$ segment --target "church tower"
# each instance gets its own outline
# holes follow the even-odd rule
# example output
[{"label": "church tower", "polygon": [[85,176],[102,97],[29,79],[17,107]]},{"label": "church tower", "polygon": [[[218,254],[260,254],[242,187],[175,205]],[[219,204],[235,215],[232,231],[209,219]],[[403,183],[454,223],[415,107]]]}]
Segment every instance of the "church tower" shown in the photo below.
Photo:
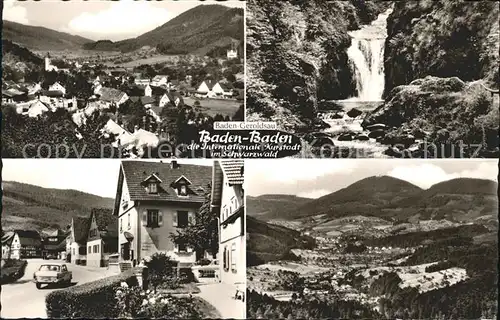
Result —
[{"label": "church tower", "polygon": [[51,62],[49,53],[48,52],[45,58],[45,71],[50,71],[52,69],[51,66]]}]

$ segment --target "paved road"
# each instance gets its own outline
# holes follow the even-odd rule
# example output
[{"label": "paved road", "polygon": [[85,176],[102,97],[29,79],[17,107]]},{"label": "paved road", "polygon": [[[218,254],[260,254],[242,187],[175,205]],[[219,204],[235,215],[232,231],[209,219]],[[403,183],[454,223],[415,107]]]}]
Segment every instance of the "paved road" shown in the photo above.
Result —
[{"label": "paved road", "polygon": [[204,284],[199,286],[201,292],[195,295],[202,298],[214,307],[220,314],[222,319],[245,319],[245,303],[240,300],[236,300],[234,297],[236,292],[236,285],[220,283],[215,283],[213,284]]},{"label": "paved road", "polygon": [[[6,284],[1,286],[1,309],[0,318],[46,318],[45,303],[45,299],[46,295],[53,291],[62,289],[62,287],[49,287],[43,286],[41,290],[36,289],[35,284],[32,282],[33,274],[39,268],[41,264],[49,262],[54,260],[28,259],[28,264],[26,268],[25,274],[22,278],[11,284]],[[79,266],[67,264],[68,268],[73,274],[73,285],[83,284],[89,282],[115,274],[117,272],[103,268],[96,268]]]}]

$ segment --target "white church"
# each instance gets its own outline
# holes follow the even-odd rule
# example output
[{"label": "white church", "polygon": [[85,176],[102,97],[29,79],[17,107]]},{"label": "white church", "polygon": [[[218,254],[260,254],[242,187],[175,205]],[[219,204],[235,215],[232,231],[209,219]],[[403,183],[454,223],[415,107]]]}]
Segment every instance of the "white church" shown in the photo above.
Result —
[{"label": "white church", "polygon": [[58,71],[58,68],[55,66],[51,64],[51,61],[49,53],[48,52],[45,58],[45,71]]}]

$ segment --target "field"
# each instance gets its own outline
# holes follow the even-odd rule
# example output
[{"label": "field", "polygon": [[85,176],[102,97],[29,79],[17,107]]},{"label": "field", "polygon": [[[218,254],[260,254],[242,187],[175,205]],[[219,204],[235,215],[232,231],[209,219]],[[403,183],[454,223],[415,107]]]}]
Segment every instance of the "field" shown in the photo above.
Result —
[{"label": "field", "polygon": [[188,105],[193,106],[195,101],[199,101],[201,105],[202,112],[206,113],[212,117],[218,114],[225,116],[233,117],[239,108],[242,102],[236,100],[222,99],[196,99],[189,97],[185,97],[184,102]]},{"label": "field", "polygon": [[178,61],[180,57],[179,55],[156,55],[151,57],[138,59],[129,62],[116,64],[112,61],[106,62],[106,65],[111,66],[118,66],[122,67],[129,68],[137,67],[141,65],[153,65],[159,63],[174,63]]}]

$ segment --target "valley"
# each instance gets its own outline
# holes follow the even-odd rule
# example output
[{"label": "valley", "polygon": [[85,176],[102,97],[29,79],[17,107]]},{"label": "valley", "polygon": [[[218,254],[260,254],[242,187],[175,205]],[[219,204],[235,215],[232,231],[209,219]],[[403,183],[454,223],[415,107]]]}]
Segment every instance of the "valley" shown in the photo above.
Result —
[{"label": "valley", "polygon": [[[272,247],[264,246],[254,242],[266,236],[263,229],[248,228],[248,247],[269,251],[265,255],[268,259],[248,266],[247,277],[249,294],[248,313],[252,318],[286,318],[290,319],[315,318],[413,318],[495,318],[496,311],[496,279],[498,216],[497,201],[494,195],[497,188],[493,181],[474,179],[458,179],[441,182],[427,189],[421,189],[414,185],[388,177],[369,177],[331,194],[315,199],[310,199],[291,213],[290,195],[266,195],[248,198],[248,215],[265,220],[270,228],[289,229],[295,240],[305,237],[313,239],[314,247],[302,247],[299,242],[283,242]],[[262,206],[260,202],[274,200],[267,208]],[[279,256],[284,247],[290,252],[285,256]],[[470,200],[475,204],[464,206]],[[284,237],[274,237],[278,241]]]}]

